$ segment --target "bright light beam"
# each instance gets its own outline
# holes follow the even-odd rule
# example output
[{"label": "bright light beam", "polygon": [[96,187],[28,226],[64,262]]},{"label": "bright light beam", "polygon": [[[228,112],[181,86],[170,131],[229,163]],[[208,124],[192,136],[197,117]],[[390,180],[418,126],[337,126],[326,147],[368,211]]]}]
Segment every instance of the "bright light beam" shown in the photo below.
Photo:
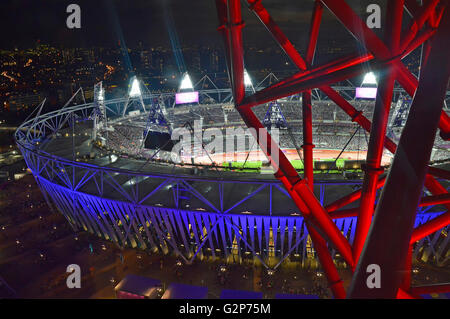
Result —
[{"label": "bright light beam", "polygon": [[141,92],[138,79],[135,77],[133,77],[131,88],[130,93],[129,91],[129,96],[132,97],[132,98],[141,96]]},{"label": "bright light beam", "polygon": [[181,80],[180,90],[191,89],[193,89],[193,85],[191,80],[189,74],[186,72],[183,77],[182,82]]},{"label": "bright light beam", "polygon": [[375,76],[373,72],[370,72],[365,74],[362,84],[362,85],[367,84],[377,84],[377,81]]},{"label": "bright light beam", "polygon": [[246,70],[244,70],[244,83],[245,87],[252,87],[253,85],[250,77]]}]

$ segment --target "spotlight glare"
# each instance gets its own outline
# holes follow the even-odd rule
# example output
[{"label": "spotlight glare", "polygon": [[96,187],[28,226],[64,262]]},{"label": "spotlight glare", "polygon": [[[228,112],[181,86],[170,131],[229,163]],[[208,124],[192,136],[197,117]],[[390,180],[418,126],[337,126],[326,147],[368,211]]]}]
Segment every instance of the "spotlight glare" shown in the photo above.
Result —
[{"label": "spotlight glare", "polygon": [[135,76],[132,81],[131,89],[129,95],[131,97],[139,97],[141,95],[141,91],[139,86],[139,82],[137,78]]},{"label": "spotlight glare", "polygon": [[362,85],[367,84],[377,84],[377,81],[375,76],[373,72],[368,72],[370,73],[366,73],[366,75],[364,77]]},{"label": "spotlight glare", "polygon": [[245,69],[244,72],[244,83],[245,87],[249,87],[253,86],[252,83],[251,79],[249,75]]},{"label": "spotlight glare", "polygon": [[187,72],[184,75],[180,85],[180,90],[191,89],[193,89],[193,85],[189,75]]},{"label": "spotlight glare", "polygon": [[98,101],[104,101],[104,89],[102,89],[104,88],[100,89],[98,97]]}]

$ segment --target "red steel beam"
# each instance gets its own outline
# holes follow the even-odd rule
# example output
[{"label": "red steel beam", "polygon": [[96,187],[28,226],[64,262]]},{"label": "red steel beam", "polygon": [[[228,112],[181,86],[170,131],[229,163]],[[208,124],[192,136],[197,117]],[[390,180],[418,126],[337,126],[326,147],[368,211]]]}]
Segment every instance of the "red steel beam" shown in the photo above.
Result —
[{"label": "red steel beam", "polygon": [[[362,190],[360,189],[359,189],[325,206],[325,209],[330,213],[335,211],[342,207],[343,207],[357,200],[361,197]],[[378,190],[380,188],[384,186],[385,181],[385,176],[379,179],[376,186]]]},{"label": "red steel beam", "polygon": [[[390,66],[382,71],[380,75],[371,130],[365,167],[364,168],[365,172],[363,181],[360,208],[357,221],[357,225],[353,245],[353,255],[356,262],[357,262],[363,247],[371,224],[375,200],[376,200],[378,176],[385,171],[381,166],[381,161],[383,153],[388,120],[392,99],[396,72],[394,66]],[[387,7],[387,21],[386,36],[389,42],[389,46],[392,52],[391,55],[395,55],[399,49],[399,45],[401,29],[403,6],[403,0],[397,0],[395,1],[389,1]]]},{"label": "red steel beam", "polygon": [[[426,175],[425,184],[426,188],[435,196],[448,193],[446,189],[432,176],[430,175]],[[450,204],[446,203],[444,205],[446,206],[447,210],[450,210]],[[428,170],[429,172],[429,167]]]},{"label": "red steel beam", "polygon": [[344,69],[349,67],[368,62],[373,60],[373,55],[367,53],[362,54],[354,54],[344,57],[340,57],[331,61],[321,65],[316,65],[312,68],[306,69],[300,69],[301,71],[278,82],[265,89],[266,90],[283,87],[293,84],[295,80],[300,79],[312,74],[314,72],[316,77],[320,75],[328,74],[336,70]]},{"label": "red steel beam", "polygon": [[[229,38],[228,25],[227,0],[216,0],[216,6],[219,23],[218,30],[222,36],[223,42],[225,47],[225,51],[228,73],[231,78],[231,68],[230,63],[231,59],[230,54],[230,47]],[[229,78],[231,84],[233,79]]]},{"label": "red steel beam", "polygon": [[[385,58],[389,55],[389,51],[382,41],[377,36],[373,31],[366,26],[363,22],[344,1],[340,0],[333,1],[325,0],[321,0],[356,38],[363,41],[376,58]],[[400,83],[411,96],[414,96],[417,86],[417,80],[406,68],[400,61],[395,61],[400,63],[395,64],[398,77],[397,79]],[[442,111],[440,117],[440,122],[441,136],[446,137],[450,136],[450,119],[444,111]],[[433,180],[427,177],[426,186],[435,196],[439,194],[442,187],[431,181]],[[450,205],[446,205],[448,209],[450,209]],[[345,103],[341,101],[340,105]]]},{"label": "red steel beam", "polygon": [[228,0],[228,12],[230,45],[231,69],[233,92],[235,105],[239,105],[245,96],[244,75],[243,47],[242,38],[242,29],[244,25],[241,15],[241,6],[239,0]]},{"label": "red steel beam", "polygon": [[[422,8],[417,2],[416,0],[405,0],[405,8],[412,18],[416,16],[421,12]],[[443,9],[442,7],[436,14],[436,12],[432,12],[431,16],[428,22],[431,27],[437,27],[437,26],[442,15]],[[429,2],[429,0],[426,1]]]},{"label": "red steel beam", "polygon": [[449,224],[450,224],[450,213],[448,210],[447,212],[419,226],[413,230],[412,235],[410,240],[410,244],[412,244],[433,233],[444,227]]},{"label": "red steel beam", "polygon": [[[313,70],[306,70],[302,68],[305,64],[305,60],[304,62],[300,55],[290,56],[291,60],[296,61],[300,59],[296,64],[301,71],[275,84],[264,90],[269,90],[276,87],[283,87],[293,83],[294,80],[302,78],[314,72],[323,71],[322,73],[316,73],[316,76],[332,72],[334,70],[342,69],[359,64],[365,63],[374,59],[373,55],[369,53],[365,53],[361,55],[353,55],[346,57],[342,57],[320,66],[315,66]],[[435,33],[435,29],[429,28],[419,34],[419,36],[415,37],[402,52],[399,56],[402,59],[410,54],[410,53],[427,40]],[[414,82],[412,86],[410,86],[411,90],[415,89],[418,83]],[[280,47],[283,48],[284,43],[279,43]],[[280,32],[278,28],[278,32]]]},{"label": "red steel beam", "polygon": [[320,262],[323,268],[327,270],[327,278],[329,287],[332,291],[335,298],[338,299],[343,299],[347,296],[344,288],[342,279],[340,277],[333,260],[331,256],[328,251],[327,243],[313,227],[307,222],[307,229],[312,241]]},{"label": "red steel beam", "polygon": [[[252,95],[245,98],[238,108],[250,108],[254,106],[269,102],[273,100],[289,96],[303,91],[330,85],[334,83],[348,79],[361,74],[367,69],[367,66],[360,63],[345,68],[340,65],[329,67],[331,68],[316,67],[312,68],[310,72],[303,76],[287,84],[271,86],[257,92]],[[384,68],[388,65],[394,63],[392,59],[389,59],[385,61],[378,61],[371,63],[371,69],[376,70]]]},{"label": "red steel beam", "polygon": [[[324,5],[330,10],[355,38],[362,42],[375,57],[376,59],[384,61],[388,59],[392,56],[389,49],[387,47],[378,37],[362,20],[351,8],[344,0],[321,0]],[[404,65],[401,61],[397,60],[394,64],[397,72],[397,79],[409,95],[413,97],[417,88],[418,80]],[[450,119],[445,112],[441,112],[441,118],[439,128],[446,134],[450,134]]]},{"label": "red steel beam", "polygon": [[[270,135],[256,116],[251,109],[238,109],[241,116],[248,127],[253,127],[258,133],[255,137],[270,160],[276,172],[276,177],[281,180],[296,204],[306,219],[310,218],[313,219],[314,224],[324,231],[329,239],[340,252],[348,264],[352,267],[353,263],[351,248],[348,242],[328,215],[312,191],[308,186],[306,182],[299,177],[297,172],[276,143],[272,140]],[[261,140],[268,140],[267,145],[261,144]],[[273,160],[275,156],[278,156],[277,160]]]},{"label": "red steel beam", "polygon": [[406,30],[404,35],[402,35],[402,40],[400,46],[402,51],[414,38],[425,23],[431,16],[440,0],[432,0],[425,3],[425,4],[414,16],[410,24]]},{"label": "red steel beam", "polygon": [[398,288],[398,292],[396,296],[397,299],[417,299],[417,297],[400,288],[399,290]]},{"label": "red steel beam", "polygon": [[309,41],[306,53],[306,62],[308,65],[312,65],[315,53],[317,42],[319,31],[323,10],[323,6],[320,1],[316,0],[314,6],[310,29],[309,37]]},{"label": "red steel beam", "polygon": [[[417,90],[412,103],[407,121],[402,133],[399,144],[399,149],[396,153],[378,204],[367,240],[354,274],[348,294],[350,298],[396,298],[402,279],[402,271],[404,267],[416,216],[417,207],[419,203],[425,178],[426,171],[437,129],[450,74],[450,43],[448,39],[450,35],[450,11],[447,6],[440,25],[432,41],[432,46],[428,63],[423,68]],[[366,284],[367,275],[366,270],[369,264],[377,264],[382,271],[381,278],[381,287],[376,289],[370,289]]]},{"label": "red steel beam", "polygon": [[431,206],[436,205],[440,205],[445,204],[450,202],[450,195],[449,193],[446,193],[442,194],[433,196],[429,196],[423,197],[419,205],[419,207]]},{"label": "red steel beam", "polygon": [[[260,1],[248,1],[251,6],[251,8],[255,13],[284,50],[301,71],[300,73],[275,85],[277,86],[281,86],[283,82],[288,82],[312,72],[311,70],[305,71],[306,65],[305,61],[301,58],[300,54],[295,49],[288,39],[283,33],[270,16],[266,9],[262,5]],[[352,119],[354,121],[361,125],[366,131],[370,132],[371,122],[366,118],[334,90],[331,87],[325,86],[319,88],[349,115]],[[359,57],[349,59],[341,60],[345,64],[337,64],[335,63],[329,64],[330,69],[332,65],[335,69],[344,68],[368,61],[374,56],[370,55],[364,55]],[[395,143],[387,137],[384,145],[393,153],[395,153],[396,147]],[[414,49],[419,44],[416,42],[405,52],[403,52],[403,56],[405,56]],[[427,38],[433,34],[429,32],[426,35]],[[319,67],[318,70],[322,70],[326,67]],[[274,98],[270,97],[266,102]],[[258,101],[254,104],[257,105]]]},{"label": "red steel beam", "polygon": [[303,125],[303,146],[302,144],[304,159],[304,177],[307,181],[310,189],[313,189],[313,150],[314,146],[313,142],[312,121],[311,91],[305,91],[302,95],[302,107],[303,119],[302,117]]},{"label": "red steel beam", "polygon": [[[423,44],[426,45],[428,39],[432,37],[435,33],[437,29],[428,28],[418,34],[407,46],[403,52],[402,56],[403,58],[404,54],[408,54],[410,53],[418,47]],[[423,66],[426,63],[422,63]]]},{"label": "red steel beam", "polygon": [[[311,91],[310,90],[303,92],[302,96],[303,130],[303,145],[302,145],[304,157],[304,176],[308,182],[309,187],[313,190],[313,150],[314,146],[313,142],[312,121]],[[306,54],[306,62],[308,66],[312,65],[318,37],[319,29],[323,8],[322,4],[318,1],[316,1],[314,6],[310,29],[309,41]]]},{"label": "red steel beam", "polygon": [[[300,206],[306,206],[307,200],[305,201],[303,201],[302,197],[298,195],[298,193],[301,193],[300,190],[304,189],[304,182],[303,183],[299,177],[299,179],[298,183],[296,182],[292,183],[292,176],[289,176],[289,174],[287,178],[282,172],[279,177],[280,179],[284,179],[286,181],[282,183],[286,185],[287,186],[292,188],[290,189],[288,189],[291,195],[293,195],[297,194],[297,196],[297,200],[302,203],[301,204]],[[249,0],[249,2],[258,2],[260,5],[260,1],[251,1]],[[307,209],[308,211],[309,207],[303,207]],[[299,202],[298,204],[296,200],[296,204],[299,206]],[[314,204],[309,206],[313,206],[314,209]],[[245,117],[243,115],[243,117],[245,121]],[[314,199],[318,200],[314,197],[314,195],[313,194]],[[298,60],[296,64],[298,65]],[[241,112],[244,113],[248,113],[246,112]],[[254,116],[253,112],[249,112],[252,113]],[[285,39],[288,41],[286,37]],[[259,122],[258,120],[259,124],[262,124]],[[279,40],[279,39],[280,38],[276,39]],[[306,196],[304,197],[309,197],[307,196]],[[294,50],[296,51],[295,48]],[[234,87],[236,86],[235,84]],[[429,36],[428,34],[427,36]],[[417,43],[419,43],[418,41]],[[411,82],[413,82],[412,80]],[[303,185],[301,185],[302,183]],[[295,197],[294,195],[293,197]],[[269,17],[270,19],[270,16]],[[276,25],[275,26],[276,28]],[[293,49],[293,46],[292,47]],[[270,135],[269,136],[270,138]],[[278,150],[279,152],[279,149]],[[281,167],[280,168],[281,170]],[[319,205],[320,207],[320,204]]]},{"label": "red steel beam", "polygon": [[355,207],[357,208],[351,208],[333,211],[329,213],[330,218],[335,219],[345,218],[350,217],[354,217],[358,216],[359,208],[360,207]]},{"label": "red steel beam", "polygon": [[[315,196],[313,192],[299,176],[296,171],[278,147],[272,140],[270,135],[264,128],[259,120],[250,109],[238,109],[238,110],[248,127],[254,128],[259,132],[256,137],[258,142],[262,147],[277,172],[276,176],[280,178],[285,184],[290,193],[297,193],[298,197],[293,197],[295,203],[301,210],[306,205],[308,210],[312,216],[303,211],[305,218],[312,218],[315,225],[325,232],[329,239],[335,246],[350,266],[354,266],[351,252],[351,248],[347,240],[342,234],[327,214],[325,210]],[[228,13],[230,25],[230,49],[232,61],[231,61],[233,80],[233,90],[242,90],[243,85],[237,85],[236,81],[243,81],[243,77],[240,76],[241,69],[243,73],[242,45],[241,28],[233,28],[233,26],[242,26],[239,0],[229,0]],[[235,104],[239,105],[243,93],[239,92],[233,92],[236,97]],[[266,139],[268,145],[261,145],[261,136]],[[278,161],[273,159],[272,152],[278,154]]]},{"label": "red steel beam", "polygon": [[[445,204],[450,203],[450,194],[446,193],[448,194],[444,194],[433,196],[429,196],[423,197],[421,201],[417,207],[424,207],[428,206],[441,205]],[[333,219],[352,217],[358,216],[358,214],[360,207],[352,208],[338,210],[334,210],[329,212],[329,216]],[[436,220],[436,226],[441,225],[437,230],[445,226],[445,221],[450,222],[447,218],[449,217],[443,217],[446,219],[441,219],[440,222]],[[447,216],[446,213],[441,216]],[[376,207],[374,205],[373,211]]]},{"label": "red steel beam", "polygon": [[[306,64],[290,42],[273,20],[265,8],[261,5],[261,1],[248,1],[252,9],[271,33],[291,59],[302,71],[297,74],[274,85],[266,90],[270,90],[270,88],[284,85],[307,74],[311,73],[311,71],[305,71]],[[330,66],[334,66],[334,69],[349,67],[357,63],[362,63],[368,61],[374,57],[371,55],[363,55],[363,56],[344,61],[348,64],[340,65],[331,64]],[[420,45],[420,42],[416,40],[409,46],[402,56],[403,57]],[[322,90],[326,94],[334,93],[335,98],[340,95],[329,87],[323,87],[327,91]],[[422,34],[420,39],[424,41],[434,33],[431,31]],[[366,126],[367,131],[370,126],[370,122],[362,120],[364,123],[358,123]],[[242,107],[250,106],[269,101],[270,98],[266,101],[253,102],[252,104],[243,106]],[[415,86],[410,86],[411,88],[415,90]],[[346,103],[347,105],[354,109],[350,104]],[[387,141],[392,145],[394,145],[391,141]],[[249,97],[250,100],[256,97]],[[326,67],[318,68],[319,69],[323,69]],[[395,149],[392,146],[391,149]]]},{"label": "red steel beam", "polygon": [[[353,121],[357,123],[368,132],[371,133],[371,122],[367,118],[363,116],[361,112],[357,110],[347,101],[340,95],[335,91],[329,88],[321,87],[320,89],[343,110],[351,117]],[[446,189],[440,185],[432,176],[428,175],[424,184],[430,192],[434,195],[438,195],[442,194],[447,193]],[[397,146],[390,138],[386,137],[385,140],[384,145],[391,153],[395,154]],[[432,173],[437,174],[438,170],[429,166],[428,172],[432,174]],[[355,194],[355,200],[359,199],[358,194]],[[445,204],[448,210],[450,208],[450,204]],[[344,205],[339,207],[346,206]],[[441,172],[443,174],[442,169]]]}]

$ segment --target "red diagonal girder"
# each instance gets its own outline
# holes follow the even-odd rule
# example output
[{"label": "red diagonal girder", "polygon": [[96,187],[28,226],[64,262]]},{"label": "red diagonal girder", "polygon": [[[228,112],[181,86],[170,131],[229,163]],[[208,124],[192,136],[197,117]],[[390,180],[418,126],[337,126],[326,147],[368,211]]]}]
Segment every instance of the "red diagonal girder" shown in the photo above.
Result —
[{"label": "red diagonal girder", "polygon": [[[318,75],[313,72],[318,72],[326,70],[326,67],[317,68],[316,71],[307,71],[305,67],[301,64],[304,63],[300,56],[270,17],[264,8],[261,15],[261,9],[260,12],[260,18],[265,15],[265,18],[261,20],[271,32],[290,57],[295,56],[294,62],[303,71],[296,75],[299,78],[307,76],[308,72],[313,75],[310,80]],[[300,190],[305,188],[304,182],[299,177],[297,181],[292,179],[292,176],[286,175],[286,170],[289,166],[282,168],[282,164],[283,160],[280,160],[280,167],[278,167],[277,177],[281,180],[286,187],[296,203],[303,210],[308,211],[310,208],[308,204],[308,197],[304,193],[302,198]],[[385,60],[386,61],[394,66],[400,75],[398,80],[410,94],[414,94],[414,92],[417,87],[417,80],[404,66],[399,60],[400,56],[394,57],[399,61],[389,61],[389,59]],[[409,42],[405,40],[401,43],[408,44],[407,47],[411,51],[432,35],[434,34],[435,30],[431,29],[427,29]],[[353,120],[366,128],[366,130],[370,131],[370,121],[364,117],[350,105],[347,105],[347,113],[352,115]],[[254,127],[262,126],[259,121],[249,109],[238,108],[247,125]],[[440,193],[445,192],[442,186],[433,179],[434,184],[430,187],[426,186],[431,190],[433,194],[437,192]],[[387,139],[385,146],[394,152],[396,145],[391,141]],[[445,124],[449,124],[448,117],[445,113],[441,120]],[[256,5],[261,5],[260,1],[254,1],[248,0],[248,2]],[[335,80],[340,77],[344,77],[346,73],[336,75]],[[435,20],[438,20],[442,17],[442,9]],[[367,61],[374,58],[369,54],[365,57]],[[217,3],[225,3],[227,0],[216,0]],[[355,69],[346,74],[349,75],[357,72]],[[335,99],[341,98],[337,92],[333,92],[336,94]],[[279,153],[280,151],[277,146],[273,149]],[[269,149],[267,153],[270,155],[273,150]],[[233,88],[240,87],[233,84]],[[382,64],[377,67],[382,67],[386,65]],[[236,73],[233,70],[233,76],[234,78]],[[304,184],[300,187],[296,184]],[[317,87],[310,85],[310,88]],[[437,26],[435,21],[433,26]],[[305,85],[306,90],[309,85]],[[329,91],[324,93],[330,93],[331,87]],[[267,134],[269,140],[271,136]],[[317,201],[317,200],[313,194],[313,198]],[[264,21],[269,22],[267,25]],[[285,49],[290,46],[289,50]],[[233,55],[230,53],[229,57]],[[325,3],[327,1],[321,1]]]},{"label": "red diagonal girder", "polygon": [[[351,8],[344,0],[320,0],[341,22],[354,37],[366,46],[369,51],[379,60],[384,60],[389,59],[392,55],[384,43],[378,37],[362,20]],[[397,73],[397,80],[404,88],[409,95],[413,97],[417,88],[418,82],[417,78],[408,70],[400,60],[396,60],[394,63]],[[450,134],[450,119],[447,114],[443,111],[440,118],[439,128],[446,134]]]},{"label": "red diagonal girder", "polygon": [[422,27],[432,14],[437,4],[441,0],[433,0],[428,2],[415,13],[413,19],[407,29],[404,35],[402,35],[402,39],[400,47],[401,51],[406,48],[407,44],[411,42]]},{"label": "red diagonal girder", "polygon": [[[365,170],[362,187],[362,192],[356,230],[353,245],[353,255],[356,263],[358,260],[364,244],[371,224],[374,205],[377,193],[377,183],[379,175],[385,171],[381,166],[381,161],[383,153],[388,120],[392,99],[396,73],[395,66],[389,65],[379,76],[379,82],[375,105],[366,161]],[[389,42],[390,51],[390,55],[395,55],[399,50],[403,8],[403,0],[389,1],[387,7],[387,15],[386,20],[387,26],[385,32]]]},{"label": "red diagonal girder", "polygon": [[[389,56],[389,50],[373,31],[366,26],[362,21],[343,0],[329,1],[325,0],[321,0],[341,21],[353,35],[363,43],[367,44],[368,48],[376,57],[385,58]],[[418,81],[406,68],[401,61],[397,61],[395,65],[399,81],[410,95],[413,96],[416,89]],[[428,177],[426,181],[425,186],[435,195],[440,194],[446,190],[437,182],[433,183],[434,179]],[[446,127],[450,127],[450,122],[446,112],[441,112],[440,128]],[[390,151],[394,153],[395,151],[391,146]],[[450,205],[446,204],[446,208],[450,209]],[[343,98],[340,101],[342,104],[344,99]],[[335,94],[335,100],[337,97],[338,94]],[[447,132],[450,130],[445,130],[443,131]]]},{"label": "red diagonal girder", "polygon": [[[352,298],[395,298],[405,279],[405,265],[409,264],[408,257],[411,242],[411,236],[417,212],[417,207],[421,197],[426,176],[427,166],[431,153],[450,76],[450,43],[447,39],[450,35],[450,8],[446,7],[442,19],[441,25],[432,41],[432,46],[428,63],[424,66],[420,76],[419,86],[413,99],[407,121],[402,133],[399,143],[399,150],[395,155],[384,187],[375,211],[373,222],[362,253],[355,270],[348,294]],[[372,289],[366,284],[367,274],[367,266],[376,264],[383,270],[379,289]]]},{"label": "red diagonal girder", "polygon": [[[285,82],[289,82],[314,72],[306,69],[306,64],[299,54],[288,39],[283,33],[270,16],[266,9],[262,6],[261,1],[256,1],[248,0],[251,8],[291,59],[301,71],[301,72],[265,90],[269,90],[273,87],[281,86]],[[324,86],[319,88],[349,115],[353,120],[363,127],[366,131],[370,132],[371,122],[366,118],[334,90],[328,86]],[[366,62],[374,57],[369,54],[353,58],[342,58],[332,62],[323,67],[316,68],[326,74],[330,72],[326,66],[334,67],[334,69],[341,69],[352,66],[356,64]],[[395,153],[396,147],[395,143],[387,137],[385,143],[386,148],[393,153]],[[402,56],[403,57],[416,48],[421,42],[417,41],[416,43],[411,43]],[[429,30],[420,37],[423,41],[433,34],[435,30]],[[266,101],[259,101],[252,103],[256,105],[273,99],[273,93],[271,93]],[[437,185],[431,185],[430,190],[434,192],[438,191]],[[430,186],[429,182],[426,187]],[[327,72],[323,72],[324,68]],[[283,97],[289,94],[281,96]]]},{"label": "red diagonal girder", "polygon": [[[313,142],[312,119],[311,90],[303,92],[302,103],[302,109],[303,117],[302,115],[303,127],[303,146],[302,144],[304,161],[304,176],[308,182],[310,189],[313,189],[313,150],[314,146]],[[320,2],[316,1],[314,6],[310,29],[310,33],[306,56],[306,62],[308,66],[311,66],[314,57],[318,36],[320,23],[323,10],[323,6]]]},{"label": "red diagonal girder", "polygon": [[[305,219],[317,229],[317,239],[314,244],[329,281],[332,282],[334,276],[337,272],[326,246],[320,244],[319,239],[323,233],[335,246],[350,266],[354,266],[352,258],[351,248],[347,240],[329,217],[325,210],[315,196],[313,192],[307,185],[298,175],[296,171],[281,151],[255,115],[250,109],[238,109],[242,118],[248,126],[254,128],[259,132],[255,137],[269,158],[276,172],[276,176],[282,181],[295,203],[303,214]],[[239,0],[230,0],[228,3],[228,11],[229,45],[227,55],[231,62],[232,86],[233,90],[238,90],[239,92],[233,92],[235,97],[235,104],[238,105],[242,97],[241,92],[243,85],[237,85],[236,81],[243,81],[243,61],[237,57],[243,55],[240,28],[235,28],[242,25]],[[224,21],[224,12],[220,10],[218,5],[218,13],[220,21]],[[266,146],[260,141],[264,139],[268,141]],[[273,159],[275,152],[278,157],[278,162]],[[224,1],[220,4],[223,8]]]},{"label": "red diagonal girder", "polygon": [[[428,196],[423,197],[421,201],[418,206],[419,207],[431,206],[438,205],[444,205],[450,203],[450,194],[448,193],[438,195]],[[335,219],[358,216],[359,207],[355,207],[357,208],[353,208],[338,210],[334,210],[329,212],[330,218]],[[437,225],[436,223],[443,226],[435,230],[437,230],[441,228],[446,225],[441,224],[446,220],[448,220],[448,217],[446,218],[440,218],[441,222],[433,222],[433,224]],[[414,243],[419,239],[415,239],[417,240],[411,241]],[[448,212],[442,215],[447,216]],[[421,225],[422,226],[427,224],[428,222]],[[420,239],[427,235],[425,235],[419,238]],[[419,231],[416,233],[418,234],[421,232]],[[450,222],[449,220],[447,224]],[[361,192],[361,190],[358,191]],[[374,208],[375,210],[375,205]],[[418,236],[420,235],[415,235]]]}]

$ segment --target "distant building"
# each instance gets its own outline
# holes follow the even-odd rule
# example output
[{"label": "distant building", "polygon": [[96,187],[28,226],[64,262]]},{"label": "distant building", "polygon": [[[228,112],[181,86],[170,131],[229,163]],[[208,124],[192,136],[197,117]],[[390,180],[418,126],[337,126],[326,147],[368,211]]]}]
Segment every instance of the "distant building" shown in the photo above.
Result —
[{"label": "distant building", "polygon": [[9,107],[9,111],[13,112],[18,111],[22,109],[26,109],[30,107],[32,108],[37,106],[45,97],[42,93],[37,93],[39,94],[12,95],[10,96],[8,101]]}]

